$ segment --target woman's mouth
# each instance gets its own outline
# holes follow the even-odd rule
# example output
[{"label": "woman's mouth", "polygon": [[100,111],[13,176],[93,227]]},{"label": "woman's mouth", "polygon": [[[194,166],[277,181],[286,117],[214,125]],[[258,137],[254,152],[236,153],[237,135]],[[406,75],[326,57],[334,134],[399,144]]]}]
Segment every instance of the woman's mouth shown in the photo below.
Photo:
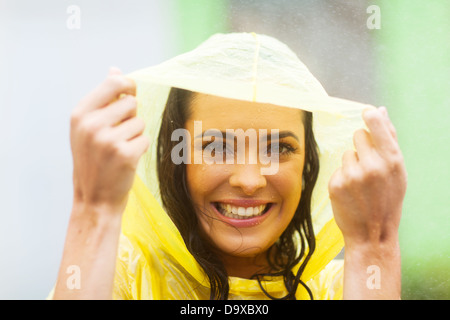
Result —
[{"label": "woman's mouth", "polygon": [[254,227],[262,223],[270,214],[275,206],[275,203],[253,200],[233,200],[235,199],[218,202],[212,202],[211,204],[219,219],[229,225],[239,228],[245,228]]},{"label": "woman's mouth", "polygon": [[266,213],[270,208],[272,204],[271,203],[267,203],[255,206],[245,206],[245,207],[232,204],[228,203],[218,202],[213,203],[215,207],[220,213],[226,217],[233,219],[251,219],[262,215]]}]

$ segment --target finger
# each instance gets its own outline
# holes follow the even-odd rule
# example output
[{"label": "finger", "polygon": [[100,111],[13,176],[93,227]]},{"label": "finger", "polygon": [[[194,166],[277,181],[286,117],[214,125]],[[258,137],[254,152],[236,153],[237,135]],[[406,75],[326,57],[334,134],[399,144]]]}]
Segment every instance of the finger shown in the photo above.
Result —
[{"label": "finger", "polygon": [[136,95],[136,86],[134,81],[118,73],[118,69],[111,68],[110,73],[105,80],[90,93],[84,98],[82,100],[79,105],[81,112],[87,112],[104,107],[113,101],[118,99],[121,94]]},{"label": "finger", "polygon": [[385,118],[381,111],[377,109],[366,109],[363,113],[363,118],[370,132],[370,136],[376,149],[381,156],[388,156],[392,153],[397,152],[397,144],[390,132],[385,122]]},{"label": "finger", "polygon": [[130,95],[127,95],[112,103],[105,108],[100,109],[95,111],[96,115],[106,125],[112,126],[117,125],[126,120],[132,117],[136,116],[137,109],[137,105],[136,98]]},{"label": "finger", "polygon": [[141,134],[145,128],[145,122],[141,119],[136,117],[132,117],[113,128],[112,135],[117,138],[115,139],[122,140],[130,140],[136,137]]},{"label": "finger", "polygon": [[354,150],[348,150],[344,152],[342,159],[342,170],[345,175],[351,175],[357,170],[359,166],[358,161],[358,157]]},{"label": "finger", "polygon": [[358,158],[360,161],[365,162],[369,160],[373,157],[374,150],[374,146],[372,140],[368,131],[364,129],[361,129],[354,132],[353,141]]},{"label": "finger", "polygon": [[329,180],[328,183],[328,188],[329,196],[331,200],[338,198],[340,194],[343,189],[345,180],[343,176],[342,168],[338,168],[332,175]]},{"label": "finger", "polygon": [[147,136],[145,135],[140,135],[126,142],[123,148],[124,148],[124,152],[130,155],[132,161],[133,161],[137,162],[142,155],[148,150],[149,144],[149,140]]},{"label": "finger", "polygon": [[109,75],[121,75],[122,73],[120,69],[116,67],[112,66],[113,67],[110,67],[109,71]]},{"label": "finger", "polygon": [[386,123],[391,134],[396,142],[398,141],[396,129],[395,128],[389,117],[387,110],[387,108],[383,106],[382,106],[378,109],[380,109],[385,117],[386,121]]},{"label": "finger", "polygon": [[346,167],[350,166],[350,167],[358,164],[358,157],[354,150],[346,150],[343,155],[342,160],[342,167]]}]

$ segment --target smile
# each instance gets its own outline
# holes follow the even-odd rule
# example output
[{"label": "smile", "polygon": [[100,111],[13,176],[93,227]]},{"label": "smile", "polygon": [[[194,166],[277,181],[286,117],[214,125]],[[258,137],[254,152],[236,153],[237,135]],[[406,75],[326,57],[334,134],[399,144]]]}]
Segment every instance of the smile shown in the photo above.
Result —
[{"label": "smile", "polygon": [[242,220],[255,218],[265,214],[270,208],[272,204],[268,203],[263,204],[254,206],[239,206],[234,204],[219,202],[215,202],[214,205],[217,210],[226,217],[233,219],[240,219]]}]

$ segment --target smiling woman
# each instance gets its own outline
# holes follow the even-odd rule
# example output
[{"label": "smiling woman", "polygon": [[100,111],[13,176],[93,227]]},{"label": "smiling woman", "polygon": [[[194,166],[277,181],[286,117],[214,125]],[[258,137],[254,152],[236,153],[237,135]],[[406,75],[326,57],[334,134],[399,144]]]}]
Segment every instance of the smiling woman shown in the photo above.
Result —
[{"label": "smiling woman", "polygon": [[[157,66],[137,71],[125,77],[117,69],[112,69],[106,81],[80,102],[72,114],[71,141],[74,158],[74,203],[58,280],[54,298],[185,299],[280,299],[399,298],[399,262],[397,232],[406,185],[406,176],[394,129],[384,109],[330,97],[292,51],[275,39],[262,35],[242,33],[213,36],[196,49]],[[81,286],[76,289],[67,287],[67,269],[76,264],[81,272]],[[383,277],[375,288],[367,285],[367,271],[374,266]],[[345,275],[342,261],[333,260],[342,249],[345,240]],[[179,140],[183,135],[194,139],[183,139],[180,149]],[[369,131],[360,129],[365,123]]]},{"label": "smiling woman", "polygon": [[[158,147],[158,170],[162,200],[164,205],[186,243],[189,250],[217,285],[217,292],[211,291],[211,297],[228,298],[228,275],[243,278],[257,278],[264,274],[284,276],[289,288],[286,298],[294,296],[301,278],[292,276],[291,270],[304,256],[304,249],[298,255],[295,231],[305,242],[305,237],[310,249],[315,247],[315,239],[312,230],[310,209],[311,195],[318,173],[318,162],[317,147],[312,130],[312,114],[297,109],[285,108],[268,104],[255,103],[190,92],[180,89],[172,88],[163,116]],[[177,165],[169,155],[175,146],[169,136],[178,126],[185,127],[190,136],[195,136],[195,123],[201,122],[205,131],[215,129],[219,132],[258,132],[277,132],[276,139],[270,137],[270,145],[254,143],[260,139],[248,139],[248,144],[236,153],[244,151],[242,156],[246,161],[234,161],[235,155],[234,151],[239,139],[234,136],[228,141],[221,135],[214,141],[224,149],[225,160],[218,163],[190,161],[187,166]],[[271,160],[277,162],[277,170],[270,175],[261,169],[269,164],[249,160],[259,146],[259,153],[271,153]],[[214,260],[201,260],[204,255],[215,256]],[[174,181],[183,181],[186,176],[185,186]],[[305,265],[313,252],[309,250]],[[194,139],[190,150],[196,150]],[[200,141],[209,140],[200,135]],[[277,135],[281,127],[282,133]]]}]

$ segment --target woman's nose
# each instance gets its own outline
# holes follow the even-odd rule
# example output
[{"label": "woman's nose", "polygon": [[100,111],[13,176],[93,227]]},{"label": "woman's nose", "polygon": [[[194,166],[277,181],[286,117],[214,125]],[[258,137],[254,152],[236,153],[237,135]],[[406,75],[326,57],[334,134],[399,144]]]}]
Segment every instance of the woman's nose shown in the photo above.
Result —
[{"label": "woman's nose", "polygon": [[232,174],[229,179],[229,182],[232,187],[238,187],[242,189],[246,195],[250,195],[254,194],[257,190],[266,186],[267,182],[265,176],[261,174],[261,169],[260,165],[256,164],[239,164],[234,166]]}]

